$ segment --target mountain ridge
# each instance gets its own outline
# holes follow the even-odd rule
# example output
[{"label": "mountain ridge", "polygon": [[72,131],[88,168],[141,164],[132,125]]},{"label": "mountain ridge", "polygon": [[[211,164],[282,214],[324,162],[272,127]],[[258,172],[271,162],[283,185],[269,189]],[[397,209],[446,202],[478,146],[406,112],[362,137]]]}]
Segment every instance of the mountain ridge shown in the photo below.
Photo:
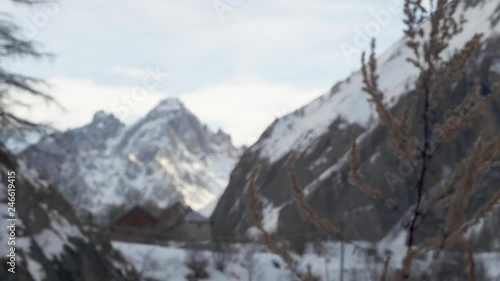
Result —
[{"label": "mountain ridge", "polygon": [[208,216],[212,210],[203,208],[219,197],[227,183],[227,176],[239,153],[239,149],[232,144],[231,137],[221,130],[214,132],[205,125],[177,98],[168,98],[163,100],[147,114],[131,125],[126,125],[113,115],[100,111],[96,112],[91,122],[83,126],[46,136],[39,142],[30,146],[18,155],[50,182],[58,183],[61,192],[79,211],[96,213],[105,209],[100,205],[114,206],[136,204],[148,204],[156,207],[163,208],[180,200],[196,210],[204,209],[204,215]]},{"label": "mountain ridge", "polygon": [[[259,164],[262,168],[256,184],[260,194],[265,225],[273,232],[283,236],[298,233],[319,232],[318,236],[328,236],[309,223],[302,221],[296,205],[292,199],[287,159],[293,154],[297,155],[296,169],[298,177],[309,202],[322,217],[329,219],[338,226],[345,220],[350,220],[344,231],[347,238],[373,241],[383,238],[386,233],[403,220],[401,215],[387,210],[378,202],[369,198],[349,183],[349,155],[353,130],[360,132],[357,141],[362,159],[364,173],[368,181],[384,195],[400,203],[400,208],[404,211],[414,204],[415,194],[400,184],[394,189],[387,184],[384,173],[388,171],[397,171],[401,161],[392,155],[388,132],[378,121],[373,106],[367,101],[368,97],[362,90],[362,77],[359,71],[336,85],[331,91],[292,113],[277,120],[265,130],[257,142],[245,151],[232,173],[227,187],[211,217],[216,235],[248,236],[253,229],[246,219],[248,212],[243,201],[253,168]],[[498,1],[490,0],[464,10],[465,17],[471,20],[465,25],[464,32],[451,43],[448,54],[468,40],[476,31],[483,32],[485,37],[483,49],[454,88],[454,94],[449,94],[437,114],[444,115],[445,111],[457,104],[478,78],[483,77],[487,83],[498,78],[497,66],[500,61],[500,55],[498,51],[500,28],[499,24],[491,25],[490,16],[498,5]],[[385,102],[397,117],[401,115],[412,91],[411,86],[419,73],[404,60],[411,52],[401,40],[381,55],[379,60],[380,78],[379,85],[384,94]],[[436,156],[436,162],[442,166],[433,167],[437,173],[431,184],[437,184],[454,160],[461,159],[474,143],[473,135],[477,133],[477,128],[467,132],[466,136],[457,139],[450,147],[461,148],[455,151],[449,149]],[[484,180],[484,190],[480,198],[475,198],[474,206],[478,206],[494,189],[499,176],[494,173]],[[490,103],[497,118],[497,127],[500,122],[499,100]],[[410,177],[405,179],[408,187],[412,185],[414,178]]]}]

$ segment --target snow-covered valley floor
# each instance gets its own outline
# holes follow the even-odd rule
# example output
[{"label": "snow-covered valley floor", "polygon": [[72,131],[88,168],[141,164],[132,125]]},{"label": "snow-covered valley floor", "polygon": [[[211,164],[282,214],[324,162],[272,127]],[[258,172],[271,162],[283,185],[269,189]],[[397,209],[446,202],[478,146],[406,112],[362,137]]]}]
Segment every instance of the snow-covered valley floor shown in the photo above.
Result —
[{"label": "snow-covered valley floor", "polygon": [[[192,253],[200,259],[204,258],[208,263],[206,269],[209,277],[202,280],[215,281],[265,281],[269,280],[278,281],[293,280],[290,274],[281,258],[264,250],[263,246],[249,245],[232,245],[233,253],[229,255],[230,260],[222,272],[216,268],[213,252],[206,250],[193,251],[184,249],[178,245],[160,246],[119,242],[114,241],[112,246],[123,254],[136,268],[139,273],[145,278],[156,281],[187,281],[186,277],[191,271],[186,263]],[[312,272],[322,280],[336,281],[340,279],[340,243],[329,242],[320,247],[309,246],[302,257],[297,257],[300,262],[300,268],[305,269],[308,264],[311,266]],[[381,268],[358,247],[369,248],[370,244],[366,242],[357,242],[353,244],[344,244],[344,280],[363,281],[378,280]],[[474,255],[476,262],[481,261],[485,266],[491,280],[500,280],[500,252],[493,253],[482,253]],[[396,240],[392,245],[378,243],[376,247],[379,254],[389,249],[393,254],[391,267],[396,267],[404,255],[405,248],[398,245]]]}]

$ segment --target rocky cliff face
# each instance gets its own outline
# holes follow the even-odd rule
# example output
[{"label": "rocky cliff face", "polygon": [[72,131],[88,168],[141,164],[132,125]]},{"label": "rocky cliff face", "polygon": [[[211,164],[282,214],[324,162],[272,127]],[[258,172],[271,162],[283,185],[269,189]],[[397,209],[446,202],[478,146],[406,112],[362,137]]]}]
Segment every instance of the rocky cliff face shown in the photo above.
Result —
[{"label": "rocky cliff face", "polygon": [[136,204],[147,204],[164,207],[178,201],[184,202],[194,209],[203,211],[208,216],[214,208],[203,208],[219,198],[227,184],[227,177],[240,151],[232,145],[230,137],[221,131],[214,133],[203,124],[177,99],[168,99],[163,101],[143,118],[131,126],[126,126],[113,116],[102,112],[96,113],[91,123],[83,127],[47,136],[38,143],[24,150],[20,155],[30,167],[36,170],[51,183],[56,183],[63,195],[81,212],[89,212],[98,214],[110,206],[132,206]]},{"label": "rocky cliff face", "polygon": [[[390,177],[401,173],[402,161],[394,156],[387,130],[379,125],[373,107],[367,101],[367,96],[362,90],[362,76],[357,73],[334,86],[330,92],[298,110],[274,122],[262,135],[256,144],[246,150],[231,175],[229,185],[220,200],[211,218],[216,234],[225,235],[229,233],[239,236],[247,235],[250,228],[246,218],[248,213],[243,199],[252,169],[257,163],[263,166],[257,183],[261,197],[265,226],[279,235],[309,234],[317,237],[325,234],[301,219],[296,206],[291,197],[287,160],[292,153],[298,155],[296,170],[309,201],[319,214],[342,226],[346,239],[379,240],[399,223],[404,221],[404,213],[415,203],[416,193],[409,188],[417,181],[412,173],[404,171],[407,175],[398,178]],[[455,106],[476,81],[481,81],[483,96],[491,93],[491,82],[499,78],[500,53],[499,26],[494,24],[489,16],[500,3],[495,0],[489,0],[466,10],[465,16],[469,21],[461,35],[452,42],[450,50],[459,47],[476,32],[485,32],[484,48],[458,84],[450,86],[449,92],[437,114],[442,117],[447,110]],[[409,56],[409,51],[403,42],[399,42],[379,58],[380,86],[386,93],[386,102],[399,117],[412,93],[411,86],[419,73],[404,60]],[[482,124],[475,124],[474,129],[469,130],[454,142],[446,145],[437,153],[432,169],[434,174],[429,186],[435,186],[450,174],[452,167],[467,155],[476,139]],[[373,200],[348,182],[351,131],[355,128],[362,132],[358,138],[363,165],[362,169],[368,181],[386,197],[399,202],[398,211],[388,210],[382,202]],[[481,192],[474,200],[471,209],[476,208],[496,190],[500,181],[500,172],[498,168],[480,182]],[[497,92],[496,97],[489,105],[494,113],[493,124],[500,129],[500,98]],[[421,131],[422,124],[416,124],[416,132]],[[500,226],[499,220],[493,220],[495,225]]]},{"label": "rocky cliff face", "polygon": [[[118,253],[114,251],[109,243],[88,234],[80,224],[72,208],[56,189],[42,180],[35,174],[1,147],[0,152],[0,216],[2,220],[0,236],[0,248],[2,253],[0,269],[0,280],[37,281],[89,281],[118,279],[123,280],[135,274],[131,265],[125,262]],[[12,239],[11,229],[6,226],[15,227],[16,238]],[[7,219],[16,219],[8,222]]]}]

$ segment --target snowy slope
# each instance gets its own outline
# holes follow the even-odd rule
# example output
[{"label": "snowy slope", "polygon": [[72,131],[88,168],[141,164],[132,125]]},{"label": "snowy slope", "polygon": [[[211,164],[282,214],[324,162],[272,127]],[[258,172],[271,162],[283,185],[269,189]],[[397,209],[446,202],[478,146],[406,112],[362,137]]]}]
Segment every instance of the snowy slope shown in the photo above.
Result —
[{"label": "snowy slope", "polygon": [[0,142],[10,151],[15,154],[19,153],[31,145],[35,144],[41,140],[43,136],[56,132],[57,130],[51,128],[45,127],[34,129],[18,129],[1,127],[0,130]]},{"label": "snowy slope", "polygon": [[[272,163],[280,159],[292,150],[302,152],[328,130],[328,126],[336,119],[340,119],[345,122],[358,124],[367,128],[371,121],[377,118],[372,105],[368,103],[366,93],[362,91],[362,75],[359,71],[355,74],[339,84],[329,93],[318,98],[302,108],[277,120],[268,130],[269,134],[265,134],[254,147],[254,151],[260,151],[260,157]],[[418,71],[415,67],[406,62],[406,58],[412,56],[404,41],[400,41],[379,56],[378,61],[378,68],[380,72],[379,87],[385,94],[386,103],[395,104],[401,96],[408,91],[417,77]],[[487,0],[477,7],[466,10],[464,16],[468,20],[462,33],[455,37],[445,53],[450,53],[455,49],[459,48],[477,32],[483,32],[485,37],[500,33],[500,25],[496,25],[495,28],[490,28],[491,14],[500,3],[496,0]],[[423,25],[428,30],[429,24]],[[463,5],[457,10],[459,11],[463,9]]]},{"label": "snowy slope", "polygon": [[[0,270],[0,280],[14,280],[58,281],[73,280],[92,267],[93,273],[84,275],[91,280],[109,275],[112,271],[119,276],[133,272],[132,267],[117,256],[113,257],[111,251],[101,249],[108,245],[104,243],[94,243],[81,226],[70,206],[55,189],[39,178],[37,174],[27,168],[24,164],[5,152],[4,147],[0,146],[0,228],[0,251],[2,255],[1,259],[3,264],[8,253],[15,249],[15,276],[10,272]],[[7,226],[15,224],[15,234],[14,239]]]},{"label": "snowy slope", "polygon": [[111,205],[128,207],[132,205],[149,203],[164,207],[178,201],[183,201],[195,210],[202,210],[206,216],[211,214],[214,204],[223,191],[227,184],[229,174],[240,151],[232,145],[230,137],[221,131],[214,133],[204,125],[177,99],[168,99],[163,101],[143,118],[131,126],[126,126],[113,116],[102,112],[96,113],[92,122],[88,125],[59,134],[52,135],[24,151],[21,156],[32,167],[36,169],[51,182],[58,182],[62,193],[80,210],[98,213]]}]

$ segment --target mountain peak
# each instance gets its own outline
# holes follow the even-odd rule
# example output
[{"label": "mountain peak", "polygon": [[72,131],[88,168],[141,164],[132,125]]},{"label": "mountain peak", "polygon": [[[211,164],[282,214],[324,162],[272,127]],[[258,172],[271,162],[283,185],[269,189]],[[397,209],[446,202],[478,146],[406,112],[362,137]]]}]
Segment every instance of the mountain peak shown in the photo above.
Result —
[{"label": "mountain peak", "polygon": [[120,127],[123,125],[121,121],[114,116],[113,114],[107,113],[101,110],[95,113],[93,117],[92,121],[90,124],[90,126],[101,128],[113,127],[114,128]]},{"label": "mountain peak", "polygon": [[186,112],[188,111],[180,99],[176,97],[170,97],[160,101],[149,113],[148,113],[146,118],[151,120],[152,119],[163,118],[169,116],[176,115],[176,113],[181,113]]},{"label": "mountain peak", "polygon": [[160,111],[164,112],[175,111],[186,108],[182,102],[179,98],[175,97],[170,97],[159,102],[159,104],[152,110],[156,111]]},{"label": "mountain peak", "polygon": [[[58,143],[47,141],[36,145],[30,150],[23,153],[25,161],[51,182],[57,182],[64,196],[73,203],[82,214],[89,212],[93,213],[106,212],[107,208],[114,205],[136,205],[153,203],[162,208],[176,201],[181,201],[194,210],[201,210],[208,216],[228,182],[228,177],[238,155],[238,151],[232,144],[229,136],[222,131],[214,133],[183,105],[179,98],[168,98],[160,102],[144,117],[129,125],[123,124],[112,115],[101,111],[95,113],[92,123],[58,134]],[[52,167],[47,167],[44,159],[54,159]],[[45,153],[42,158],[39,153]]]},{"label": "mountain peak", "polygon": [[113,114],[109,114],[101,110],[100,110],[96,112],[93,117],[93,121],[91,122],[102,121],[100,120],[111,118],[109,117],[115,118]]}]

